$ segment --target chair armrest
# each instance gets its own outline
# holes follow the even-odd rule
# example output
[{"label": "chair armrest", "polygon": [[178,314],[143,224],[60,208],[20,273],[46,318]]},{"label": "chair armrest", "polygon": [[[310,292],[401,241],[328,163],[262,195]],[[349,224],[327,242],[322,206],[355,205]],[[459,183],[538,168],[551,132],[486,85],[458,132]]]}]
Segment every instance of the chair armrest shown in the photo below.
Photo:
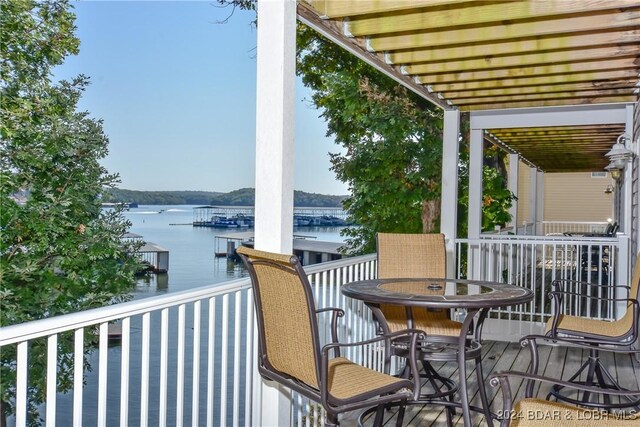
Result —
[{"label": "chair armrest", "polygon": [[[593,350],[593,345],[587,344],[583,338],[559,337],[556,336],[538,335],[533,334],[522,337],[520,341],[521,346],[530,346],[532,341],[543,341],[548,343],[551,345],[560,344],[564,344],[569,346],[581,348],[589,350]],[[640,354],[640,349],[636,349],[629,347],[634,343],[630,343],[626,344],[622,344],[616,347],[609,347],[605,345],[600,345],[596,348],[600,351],[627,354]]]},{"label": "chair armrest", "polygon": [[574,292],[560,291],[550,291],[548,294],[550,297],[567,295],[570,296],[577,296],[581,298],[596,300],[616,302],[628,301],[629,302],[635,301],[635,299],[627,298],[607,298],[588,295]]},{"label": "chair armrest", "polygon": [[[366,345],[381,341],[385,341],[385,358],[389,358],[391,353],[391,340],[400,337],[406,336],[410,337],[409,352],[409,362],[414,384],[413,391],[413,399],[418,400],[421,385],[419,372],[417,364],[417,342],[419,337],[425,334],[423,331],[416,329],[406,329],[392,333],[382,335],[363,341],[347,343],[330,343],[322,347],[321,354],[321,383],[326,384],[328,376],[329,352],[333,349],[340,347],[353,347]],[[322,391],[324,401],[326,401],[328,392],[326,386]],[[385,371],[389,364],[385,362]]]},{"label": "chair armrest", "polygon": [[559,288],[561,283],[579,285],[583,285],[593,287],[621,288],[626,288],[624,289],[630,290],[630,286],[625,285],[621,285],[599,284],[590,282],[580,281],[568,279],[557,279],[552,282],[552,288]]},{"label": "chair armrest", "polygon": [[489,376],[489,381],[492,386],[496,386],[499,384],[503,387],[509,384],[507,377],[515,377],[531,381],[536,381],[553,384],[578,390],[601,394],[607,394],[613,396],[636,396],[640,397],[640,390],[621,390],[609,388],[604,388],[596,386],[589,386],[572,382],[565,381],[553,378],[516,371],[500,371],[494,373]]},{"label": "chair armrest", "polygon": [[[338,343],[338,335],[337,326],[338,318],[343,318],[345,313],[343,309],[332,307],[326,307],[328,308],[317,309],[315,314],[319,314],[327,312],[332,312],[330,324],[331,336],[332,343]],[[336,348],[336,357],[339,356],[339,348]]]}]

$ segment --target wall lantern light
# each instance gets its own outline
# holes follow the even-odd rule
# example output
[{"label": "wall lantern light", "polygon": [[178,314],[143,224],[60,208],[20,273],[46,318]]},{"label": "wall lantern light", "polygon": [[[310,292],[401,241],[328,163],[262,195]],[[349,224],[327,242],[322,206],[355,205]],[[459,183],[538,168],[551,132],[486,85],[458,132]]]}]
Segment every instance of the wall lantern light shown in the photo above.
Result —
[{"label": "wall lantern light", "polygon": [[633,155],[633,151],[627,148],[627,145],[631,143],[631,137],[625,133],[619,136],[609,152],[604,155],[609,158],[610,163],[605,169],[610,173],[613,179],[618,180],[622,175],[622,173],[628,161],[632,159]]}]

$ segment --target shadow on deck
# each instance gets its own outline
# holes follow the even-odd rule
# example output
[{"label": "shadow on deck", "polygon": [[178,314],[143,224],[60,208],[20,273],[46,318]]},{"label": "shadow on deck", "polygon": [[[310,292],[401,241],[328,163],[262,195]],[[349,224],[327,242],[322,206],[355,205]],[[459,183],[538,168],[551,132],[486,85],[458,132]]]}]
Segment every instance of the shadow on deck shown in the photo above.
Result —
[{"label": "shadow on deck", "polygon": [[[494,341],[485,341],[482,351],[483,369],[485,376],[492,372],[509,370],[526,371],[530,363],[530,356],[528,348],[521,348],[519,344]],[[540,345],[540,374],[549,377],[567,379],[574,373],[588,356],[588,352],[581,349]],[[640,389],[640,364],[628,356],[603,352],[600,356],[623,388]],[[403,425],[412,427],[425,426],[443,427],[447,425],[444,407],[434,404],[411,405],[407,408]],[[473,363],[469,362],[467,375],[471,405],[481,406]],[[502,409],[502,394],[499,387],[491,387],[486,380],[486,389],[493,413]],[[446,362],[433,365],[440,374],[457,381],[458,371],[456,362]],[[357,418],[361,411],[347,414],[341,420],[341,427],[350,427],[357,426]],[[522,381],[511,380],[512,392],[516,401],[524,396],[524,385]],[[395,409],[387,411],[385,418],[385,425],[394,426],[396,421]],[[482,414],[472,412],[473,426],[485,426],[484,418]],[[543,385],[536,388],[535,392],[538,397],[545,398],[551,386]],[[462,426],[461,412],[458,408],[454,421],[454,426]],[[374,417],[370,417],[364,425],[371,425]]]}]

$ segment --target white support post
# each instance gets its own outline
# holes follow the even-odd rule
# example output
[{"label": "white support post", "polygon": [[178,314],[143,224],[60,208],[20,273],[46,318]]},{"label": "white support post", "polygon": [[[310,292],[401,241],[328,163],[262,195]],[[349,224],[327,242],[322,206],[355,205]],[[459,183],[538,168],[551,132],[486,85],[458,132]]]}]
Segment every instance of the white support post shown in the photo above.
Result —
[{"label": "white support post", "polygon": [[[482,228],[483,164],[483,129],[472,129],[470,133],[469,179],[469,198],[468,215],[468,239],[479,239]],[[478,247],[473,247],[470,245],[468,257],[468,277],[472,279],[479,279],[480,271],[480,256]]]},{"label": "white support post", "polygon": [[[255,248],[263,250],[284,253],[292,253],[293,218],[294,146],[295,80],[296,0],[268,0],[258,3],[256,109],[256,186],[255,209]],[[275,383],[262,381],[262,398],[261,419],[255,420],[258,425],[271,426],[291,426],[291,397],[286,390]]]},{"label": "white support post", "polygon": [[459,139],[460,115],[458,110],[444,111],[443,148],[442,169],[441,206],[441,215],[440,230],[445,236],[446,253],[447,277],[455,277],[456,271],[456,247],[455,240],[457,236],[457,217],[458,183]]},{"label": "white support post", "polygon": [[[624,171],[624,178],[622,192],[623,198],[621,206],[624,208],[620,219],[624,222],[621,225],[622,230],[626,235],[631,236],[633,215],[632,216],[633,202],[633,160],[627,164]],[[633,132],[633,121],[634,105],[626,105],[626,112],[625,133],[631,137],[631,142],[635,140]]]},{"label": "white support post", "polygon": [[511,216],[511,220],[509,225],[513,228],[514,233],[517,234],[518,222],[518,199],[517,201],[518,193],[519,165],[519,154],[509,154],[509,164],[508,185],[508,189],[516,196],[516,200],[513,201],[509,212]]},{"label": "white support post", "polygon": [[538,200],[537,196],[538,194],[537,187],[538,183],[537,176],[537,168],[530,168],[530,180],[529,203],[529,221],[533,226],[533,231],[534,235],[537,235],[537,211],[538,213],[537,204]]},{"label": "white support post", "polygon": [[536,221],[535,225],[536,235],[540,236],[544,234],[543,232],[544,208],[544,173],[541,171],[537,171],[536,176],[536,193]]}]

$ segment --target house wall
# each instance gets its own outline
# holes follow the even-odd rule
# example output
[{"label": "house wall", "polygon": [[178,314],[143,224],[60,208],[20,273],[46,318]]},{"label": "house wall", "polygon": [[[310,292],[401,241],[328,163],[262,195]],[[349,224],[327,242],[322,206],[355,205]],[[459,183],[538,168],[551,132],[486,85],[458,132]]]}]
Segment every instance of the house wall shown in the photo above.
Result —
[{"label": "house wall", "polygon": [[[553,221],[604,222],[613,216],[613,194],[605,194],[606,185],[613,185],[613,181],[607,173],[604,177],[592,177],[591,173],[545,173],[544,178],[544,221]],[[519,203],[518,208],[518,224],[530,221],[529,195],[530,187],[530,167],[520,163],[518,190]]]}]

